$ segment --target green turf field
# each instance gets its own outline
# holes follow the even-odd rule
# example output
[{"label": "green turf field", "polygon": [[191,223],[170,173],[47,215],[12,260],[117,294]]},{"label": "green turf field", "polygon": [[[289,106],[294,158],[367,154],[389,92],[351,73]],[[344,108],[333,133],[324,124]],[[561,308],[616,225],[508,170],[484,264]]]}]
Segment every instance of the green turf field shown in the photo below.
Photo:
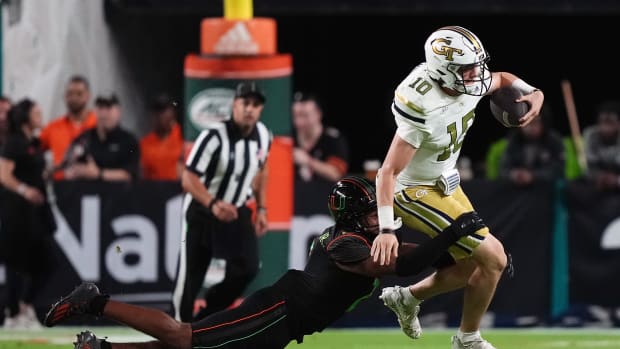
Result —
[{"label": "green turf field", "polygon": [[[529,329],[525,330],[485,330],[483,335],[499,349],[616,349],[620,348],[620,330],[562,329]],[[413,341],[404,336],[399,330],[379,330],[371,329],[349,330],[334,330],[307,337],[301,347],[294,343],[290,344],[287,348],[312,349],[340,349],[344,348],[361,349],[450,349],[450,337],[455,330],[426,330],[421,339]],[[62,328],[32,332],[0,330],[0,349],[41,349],[72,348],[73,335],[83,329],[79,328],[60,327]],[[108,336],[110,341],[144,341],[150,338],[134,331],[115,327],[105,327],[103,328],[91,328],[97,335]]]}]

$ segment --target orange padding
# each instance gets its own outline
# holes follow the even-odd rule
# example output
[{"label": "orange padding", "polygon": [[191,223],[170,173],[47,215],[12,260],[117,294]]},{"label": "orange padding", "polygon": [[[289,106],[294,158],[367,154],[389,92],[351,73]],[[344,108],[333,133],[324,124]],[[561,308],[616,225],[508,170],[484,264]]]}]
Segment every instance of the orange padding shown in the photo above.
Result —
[{"label": "orange padding", "polygon": [[267,216],[270,230],[289,230],[293,213],[293,191],[294,185],[293,181],[294,177],[293,152],[293,142],[291,137],[283,136],[275,136],[272,143],[267,164],[268,168],[267,201]]},{"label": "orange padding", "polygon": [[269,18],[255,18],[244,20],[233,20],[222,18],[207,18],[202,20],[201,25],[201,53],[206,54],[229,55],[246,55],[275,54],[277,51],[277,35],[276,20]]},{"label": "orange padding", "polygon": [[292,56],[288,54],[282,54],[267,56],[220,57],[210,56],[201,56],[193,54],[186,55],[184,70],[186,77],[193,78],[245,79],[286,77],[292,74]]}]

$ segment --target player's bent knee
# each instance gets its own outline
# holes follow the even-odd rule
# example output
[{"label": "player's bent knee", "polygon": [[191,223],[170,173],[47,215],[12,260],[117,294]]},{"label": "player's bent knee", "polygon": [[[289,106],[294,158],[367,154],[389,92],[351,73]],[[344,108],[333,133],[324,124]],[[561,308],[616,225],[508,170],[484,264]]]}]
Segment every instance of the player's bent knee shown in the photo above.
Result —
[{"label": "player's bent knee", "polygon": [[492,272],[501,274],[507,265],[507,258],[503,246],[500,241],[496,239],[492,234],[488,234],[483,242],[474,251],[473,257],[479,268]]}]

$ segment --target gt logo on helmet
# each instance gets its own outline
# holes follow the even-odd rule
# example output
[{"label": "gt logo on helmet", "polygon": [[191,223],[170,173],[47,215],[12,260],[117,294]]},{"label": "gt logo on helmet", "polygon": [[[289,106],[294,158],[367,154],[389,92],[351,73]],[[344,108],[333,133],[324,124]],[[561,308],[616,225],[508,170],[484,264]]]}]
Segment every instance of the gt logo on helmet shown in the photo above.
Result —
[{"label": "gt logo on helmet", "polygon": [[434,39],[431,45],[432,49],[435,54],[445,56],[448,61],[454,61],[454,54],[459,54],[457,55],[463,56],[463,51],[460,49],[448,46],[451,44],[451,40],[446,39],[442,38]]}]

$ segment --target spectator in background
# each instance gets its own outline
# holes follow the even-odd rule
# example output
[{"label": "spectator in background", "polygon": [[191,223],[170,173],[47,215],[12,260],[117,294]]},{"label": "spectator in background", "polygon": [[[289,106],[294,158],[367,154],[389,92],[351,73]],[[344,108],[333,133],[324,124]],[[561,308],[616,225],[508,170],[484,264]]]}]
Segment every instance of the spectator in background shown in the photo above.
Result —
[{"label": "spectator in background", "polygon": [[601,103],[597,111],[597,124],[587,127],[584,131],[584,145],[588,167],[587,177],[595,183],[598,188],[602,190],[611,190],[620,188],[620,101],[609,101]]},{"label": "spectator in background", "polygon": [[181,128],[177,121],[175,104],[171,98],[166,95],[160,95],[152,101],[149,108],[153,123],[152,131],[143,137],[140,142],[141,154],[141,160],[142,178],[149,180],[179,180],[184,167],[183,158],[183,138]]},{"label": "spectator in background", "polygon": [[315,95],[298,92],[294,96],[292,111],[294,131],[294,157],[296,178],[306,182],[317,179],[329,182],[335,182],[347,173],[349,157],[348,143],[341,133],[333,127],[323,127],[323,112],[318,99]]},{"label": "spectator in background", "polygon": [[6,285],[8,309],[5,310],[4,328],[41,328],[32,304],[37,292],[44,289],[45,278],[53,261],[52,252],[52,235],[56,228],[55,221],[46,197],[44,177],[45,161],[39,140],[35,134],[42,124],[41,110],[36,103],[28,99],[22,99],[9,111],[9,127],[8,136],[0,154],[0,182],[5,189],[3,208],[0,212],[0,257],[6,264]]},{"label": "spectator in background", "polygon": [[0,96],[0,146],[4,145],[7,134],[8,128],[8,123],[7,116],[8,118],[8,113],[11,107],[11,102],[9,98],[5,96]]},{"label": "spectator in background", "polygon": [[90,99],[90,93],[88,80],[82,76],[77,75],[70,78],[65,90],[65,101],[67,109],[67,114],[59,117],[46,125],[40,136],[43,148],[52,152],[52,158],[54,170],[53,178],[56,180],[64,179],[64,175],[63,171],[66,164],[62,163],[69,146],[74,139],[85,130],[92,128],[96,125],[97,118],[94,112],[88,109],[87,105]]},{"label": "spectator in background", "polygon": [[549,181],[564,177],[565,159],[565,153],[563,141],[561,135],[549,126],[552,116],[547,105],[541,111],[540,117],[535,119],[526,126],[516,129],[508,137],[507,147],[502,156],[500,162],[499,178],[511,181],[517,185],[524,186],[537,181]]},{"label": "spectator in background", "polygon": [[64,172],[67,179],[83,179],[111,181],[129,181],[137,178],[139,169],[140,153],[138,142],[135,136],[120,126],[121,112],[119,99],[113,94],[109,96],[100,96],[95,101],[97,120],[97,126],[84,132],[73,141],[66,155],[65,163],[69,164]]}]

